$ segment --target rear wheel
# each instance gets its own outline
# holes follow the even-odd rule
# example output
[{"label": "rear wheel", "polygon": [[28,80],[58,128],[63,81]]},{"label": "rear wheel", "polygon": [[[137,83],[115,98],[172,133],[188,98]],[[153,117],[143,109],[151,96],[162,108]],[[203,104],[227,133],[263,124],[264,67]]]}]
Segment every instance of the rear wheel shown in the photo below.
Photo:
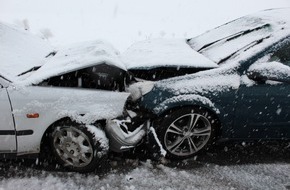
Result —
[{"label": "rear wheel", "polygon": [[192,156],[203,150],[207,149],[212,142],[215,135],[217,121],[212,113],[204,109],[200,108],[181,108],[178,110],[173,111],[169,114],[168,114],[162,122],[158,133],[160,141],[166,150],[168,158],[181,159],[187,158]]},{"label": "rear wheel", "polygon": [[51,146],[53,150],[55,156],[59,163],[64,166],[69,168],[74,171],[81,172],[89,172],[94,170],[102,159],[106,155],[108,150],[108,146],[104,145],[105,139],[101,139],[98,137],[85,126],[80,124],[68,122],[62,122],[58,123],[51,134]]}]

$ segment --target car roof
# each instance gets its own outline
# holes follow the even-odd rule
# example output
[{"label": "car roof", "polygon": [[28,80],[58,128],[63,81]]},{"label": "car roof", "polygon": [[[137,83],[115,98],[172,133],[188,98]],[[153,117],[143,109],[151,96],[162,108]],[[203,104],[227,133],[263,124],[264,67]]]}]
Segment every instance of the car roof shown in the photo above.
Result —
[{"label": "car roof", "polygon": [[218,64],[222,63],[228,60],[238,54],[243,52],[260,43],[264,41],[271,41],[273,43],[280,39],[284,38],[290,34],[290,8],[282,8],[280,9],[271,9],[262,11],[254,14],[248,15],[232,21],[216,28],[206,32],[198,36],[188,40],[188,42],[192,48],[207,57],[213,61]]},{"label": "car roof", "polygon": [[51,54],[46,57],[45,63],[38,69],[29,73],[23,75],[18,82],[28,84],[36,84],[51,77],[74,71],[93,66],[101,64],[106,64],[114,66],[126,71],[126,68],[119,58],[119,52],[115,49],[108,43],[100,40],[92,41],[77,43],[67,46],[58,49],[58,50],[51,52]]},{"label": "car roof", "polygon": [[28,31],[22,30],[8,24],[0,23],[0,66],[1,70],[0,71],[0,75],[1,75],[10,80],[13,80],[18,75],[23,72],[33,67],[41,65],[43,59],[49,52],[53,50],[53,48],[48,42],[41,38],[32,34]]}]

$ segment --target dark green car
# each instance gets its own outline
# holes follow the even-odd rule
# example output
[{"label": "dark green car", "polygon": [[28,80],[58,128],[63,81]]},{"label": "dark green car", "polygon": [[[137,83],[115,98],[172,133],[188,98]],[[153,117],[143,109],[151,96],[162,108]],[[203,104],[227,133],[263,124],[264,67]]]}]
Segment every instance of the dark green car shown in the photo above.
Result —
[{"label": "dark green car", "polygon": [[169,158],[187,158],[206,148],[217,140],[228,139],[252,140],[257,139],[290,139],[290,9],[277,9],[265,11],[238,19],[214,29],[187,41],[194,51],[198,52],[219,65],[215,68],[189,75],[169,79],[137,87],[140,91],[142,98],[138,99],[139,107],[147,111],[161,143],[166,151]]}]

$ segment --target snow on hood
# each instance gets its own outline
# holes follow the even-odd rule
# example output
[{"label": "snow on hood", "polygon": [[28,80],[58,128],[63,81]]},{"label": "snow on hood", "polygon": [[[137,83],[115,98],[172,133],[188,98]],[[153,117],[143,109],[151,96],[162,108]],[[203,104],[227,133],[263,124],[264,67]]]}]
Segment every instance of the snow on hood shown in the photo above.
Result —
[{"label": "snow on hood", "polygon": [[281,39],[286,36],[290,34],[290,8],[284,8],[280,9],[267,10],[256,13],[257,14],[248,15],[225,24],[189,40],[189,43],[191,47],[205,56],[212,60],[216,63],[220,63],[229,57],[233,57],[238,52],[244,53],[240,50],[246,50],[254,45],[259,43],[259,40],[265,40]]},{"label": "snow on hood", "polygon": [[154,39],[135,43],[129,48],[121,55],[122,59],[126,65],[128,70],[133,69],[141,69],[163,67],[183,67],[206,68],[213,68],[218,66],[207,58],[200,54],[194,50],[187,44],[185,39]]},{"label": "snow on hood", "polygon": [[223,92],[227,91],[231,89],[238,89],[240,85],[240,77],[237,71],[239,64],[228,64],[215,69],[203,71],[193,74],[159,81],[155,83],[155,87],[170,92],[176,96],[188,94],[200,94],[198,95],[214,94],[217,92]]},{"label": "snow on hood", "polygon": [[72,45],[63,47],[56,51],[55,50],[56,54],[48,57],[43,65],[37,71],[29,73],[28,75],[22,76],[20,82],[28,85],[32,84],[36,84],[42,81],[51,77],[56,76],[73,71],[100,64],[104,63],[115,66],[124,70],[126,70],[125,66],[119,58],[119,52],[113,48],[110,44],[102,41],[91,41],[89,42],[76,43]]},{"label": "snow on hood", "polygon": [[33,35],[27,31],[17,29],[9,25],[4,24],[0,23],[0,68],[1,66],[0,74],[9,79],[12,80],[20,74],[34,67],[34,66],[38,66],[42,64],[43,59],[53,48],[49,44],[49,43],[42,39],[38,37]]}]

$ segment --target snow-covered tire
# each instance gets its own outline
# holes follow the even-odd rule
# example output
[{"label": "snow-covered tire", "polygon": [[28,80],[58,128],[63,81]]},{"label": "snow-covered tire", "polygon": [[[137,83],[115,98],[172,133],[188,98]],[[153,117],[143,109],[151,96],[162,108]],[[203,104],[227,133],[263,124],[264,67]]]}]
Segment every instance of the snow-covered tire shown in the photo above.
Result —
[{"label": "snow-covered tire", "polygon": [[105,135],[104,131],[100,129],[95,126],[89,125],[78,124],[74,122],[67,121],[63,121],[55,124],[53,130],[50,135],[50,143],[54,154],[58,162],[63,166],[70,169],[72,171],[80,172],[82,173],[94,171],[96,168],[107,155],[108,151],[108,140]]},{"label": "snow-covered tire", "polygon": [[161,122],[160,126],[157,131],[158,136],[160,141],[164,148],[167,152],[166,157],[172,159],[183,159],[191,157],[203,150],[206,150],[213,142],[216,132],[218,125],[215,115],[205,109],[200,107],[192,108],[188,107],[184,107],[179,109],[170,111],[164,118]]}]

